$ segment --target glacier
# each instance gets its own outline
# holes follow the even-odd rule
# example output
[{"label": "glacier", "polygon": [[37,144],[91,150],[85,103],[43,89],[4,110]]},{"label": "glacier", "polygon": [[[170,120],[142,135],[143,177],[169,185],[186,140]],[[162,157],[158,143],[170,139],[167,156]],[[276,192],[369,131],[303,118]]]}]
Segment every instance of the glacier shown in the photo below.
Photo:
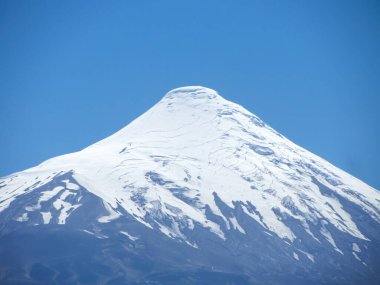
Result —
[{"label": "glacier", "polygon": [[[380,192],[314,154],[293,143],[243,107],[225,99],[212,89],[199,86],[189,86],[175,89],[169,92],[152,108],[118,132],[80,151],[50,159],[37,166],[0,179],[0,278],[4,284],[28,284],[35,281],[45,284],[201,284],[303,284],[379,284],[380,277]],[[66,255],[72,251],[84,256],[71,262]],[[80,270],[74,264],[85,259],[89,263]],[[55,252],[57,247],[68,247],[67,252]],[[34,250],[24,248],[29,242]]]}]

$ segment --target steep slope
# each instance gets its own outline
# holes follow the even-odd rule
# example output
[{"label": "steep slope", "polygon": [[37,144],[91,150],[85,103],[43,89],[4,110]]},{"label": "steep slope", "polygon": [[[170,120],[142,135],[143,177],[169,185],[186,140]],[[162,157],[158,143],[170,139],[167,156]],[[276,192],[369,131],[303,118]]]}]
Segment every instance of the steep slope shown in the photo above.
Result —
[{"label": "steep slope", "polygon": [[[161,274],[162,270],[157,264],[165,264],[177,272],[176,262],[197,276],[193,271],[207,268],[205,278],[215,278],[206,274],[238,274],[230,278],[237,284],[255,283],[282,284],[287,280],[294,282],[325,282],[329,284],[354,284],[359,281],[374,284],[380,280],[375,272],[379,270],[380,193],[376,190],[288,140],[244,108],[224,99],[213,90],[196,86],[175,89],[166,94],[162,100],[143,115],[115,134],[81,151],[51,159],[36,167],[0,179],[0,234],[9,243],[9,236],[19,232],[18,236],[27,235],[26,231],[42,228],[46,231],[60,231],[67,229],[89,235],[102,243],[97,249],[111,242],[123,247],[122,235],[135,254],[147,254],[153,268],[138,270],[139,274],[123,274],[124,281],[144,280],[146,274]],[[31,261],[32,265],[16,265],[24,268],[21,274],[26,280],[36,263]],[[158,240],[171,257],[166,259],[159,249]],[[119,259],[120,271],[125,272],[131,269]],[[4,261],[3,275],[9,274],[11,266]],[[44,264],[52,272],[59,271],[55,266]],[[105,277],[100,282],[111,282]],[[115,256],[110,254],[108,258],[114,260]]]}]

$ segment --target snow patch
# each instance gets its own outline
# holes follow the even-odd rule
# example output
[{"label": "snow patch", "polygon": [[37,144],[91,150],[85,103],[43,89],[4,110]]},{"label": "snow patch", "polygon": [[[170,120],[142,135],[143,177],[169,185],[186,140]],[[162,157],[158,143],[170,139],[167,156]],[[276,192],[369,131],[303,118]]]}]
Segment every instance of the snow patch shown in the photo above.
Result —
[{"label": "snow patch", "polygon": [[235,217],[230,217],[229,220],[231,224],[231,227],[240,232],[244,234],[246,234],[245,230],[242,228]]},{"label": "snow patch", "polygon": [[23,213],[20,217],[16,218],[16,221],[23,222],[25,222],[29,220],[28,213]]},{"label": "snow patch", "polygon": [[128,237],[128,239],[132,240],[130,241],[135,241],[139,239],[140,238],[131,235],[127,232],[125,231],[121,231],[119,232],[126,236]]},{"label": "snow patch", "polygon": [[65,201],[65,200],[68,196],[73,194],[66,190],[61,194],[60,198],[59,198],[53,202],[53,205],[60,213],[58,217],[58,224],[65,224],[67,219],[72,212],[76,209],[82,205],[80,204],[73,205],[70,203]]},{"label": "snow patch", "polygon": [[358,252],[358,253],[362,251],[361,250],[358,244],[357,243],[353,243],[352,246],[353,251]]},{"label": "snow patch", "polygon": [[45,224],[49,224],[52,218],[52,216],[51,212],[41,212],[41,214],[43,219],[43,223]]},{"label": "snow patch", "polygon": [[97,218],[98,222],[103,223],[108,223],[120,217],[122,215],[110,206],[107,202],[103,201],[103,204],[106,210],[108,211],[109,215],[104,216]]}]

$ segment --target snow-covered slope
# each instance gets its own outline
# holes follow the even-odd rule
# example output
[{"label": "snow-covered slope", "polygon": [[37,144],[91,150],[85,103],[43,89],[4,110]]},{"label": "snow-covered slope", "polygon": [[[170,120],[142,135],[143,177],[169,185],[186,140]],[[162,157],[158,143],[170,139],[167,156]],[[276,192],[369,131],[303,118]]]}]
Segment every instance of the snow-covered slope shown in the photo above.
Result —
[{"label": "snow-covered slope", "polygon": [[[87,191],[102,201],[102,209],[94,217],[99,225],[131,218],[150,231],[159,232],[174,241],[196,249],[201,247],[202,239],[194,233],[199,229],[208,232],[223,244],[234,235],[245,239],[247,246],[258,247],[251,227],[289,246],[289,254],[294,262],[302,262],[299,257],[303,255],[312,267],[318,257],[318,252],[311,252],[312,244],[331,250],[345,259],[356,260],[361,266],[368,267],[367,249],[375,233],[379,233],[380,213],[380,193],[376,190],[317,156],[291,142],[244,108],[224,99],[214,90],[196,86],[175,89],[166,94],[157,104],[130,124],[113,135],[78,152],[53,158],[33,168],[0,179],[0,221],[5,224],[12,220],[12,226],[47,224],[66,224],[74,214],[86,205],[84,197]],[[118,227],[118,231],[131,240],[136,240],[127,225]],[[369,224],[354,216],[359,214],[370,222],[371,231],[367,228]],[[3,225],[4,233],[12,231]]]}]

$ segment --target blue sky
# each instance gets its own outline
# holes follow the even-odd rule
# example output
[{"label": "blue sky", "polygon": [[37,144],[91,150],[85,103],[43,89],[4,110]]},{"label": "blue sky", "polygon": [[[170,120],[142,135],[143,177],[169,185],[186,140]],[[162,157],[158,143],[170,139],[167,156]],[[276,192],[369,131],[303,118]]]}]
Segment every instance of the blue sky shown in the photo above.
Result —
[{"label": "blue sky", "polygon": [[33,166],[51,157],[81,149],[117,131],[157,102],[170,89],[186,85],[202,85],[218,90],[222,96],[247,108],[290,139],[379,189],[380,127],[380,5],[378,1],[181,1],[11,1],[2,0],[0,6],[0,177]]}]

